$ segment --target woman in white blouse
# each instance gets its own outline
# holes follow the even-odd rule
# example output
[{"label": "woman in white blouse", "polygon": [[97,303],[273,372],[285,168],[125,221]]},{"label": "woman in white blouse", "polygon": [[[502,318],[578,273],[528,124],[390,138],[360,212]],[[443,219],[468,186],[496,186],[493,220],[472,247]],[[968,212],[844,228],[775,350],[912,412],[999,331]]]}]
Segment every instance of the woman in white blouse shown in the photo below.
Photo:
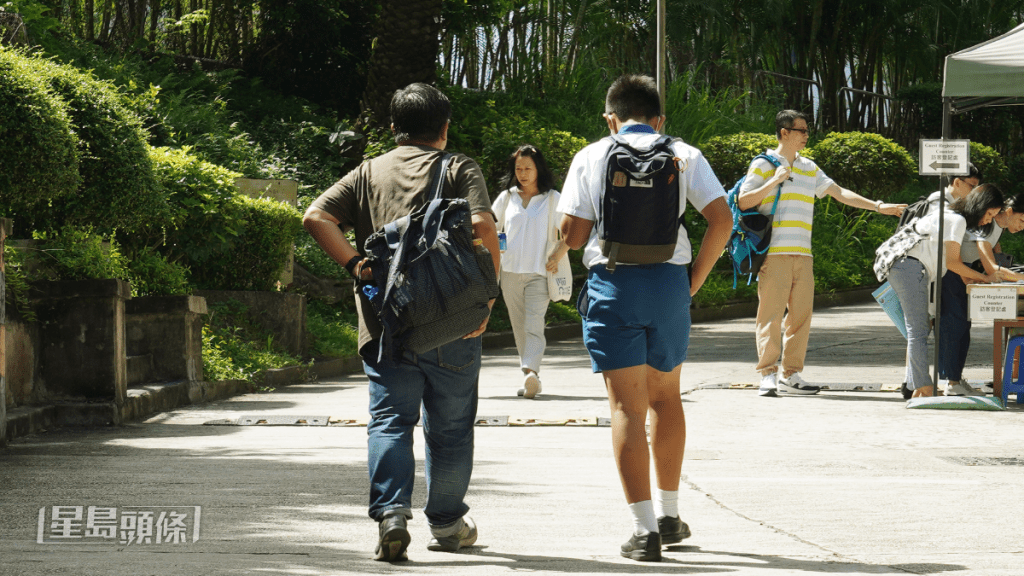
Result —
[{"label": "woman in white blouse", "polygon": [[[977,229],[988,225],[1003,208],[1003,196],[995,186],[983,185],[971,192],[966,198],[958,199],[941,215],[937,210],[915,221],[915,230],[925,238],[908,251],[905,257],[895,262],[889,272],[888,279],[898,296],[904,312],[908,343],[907,360],[907,386],[915,396],[934,396],[934,388],[929,371],[927,337],[930,330],[929,305],[930,286],[938,274],[944,274],[947,269],[972,283],[987,283],[998,282],[1001,276],[998,271],[991,274],[977,272],[961,261],[961,244],[967,229]],[[936,256],[939,242],[938,229],[940,215],[943,219],[943,246],[944,262],[941,270],[936,270]]]},{"label": "woman in white blouse", "polygon": [[553,189],[554,179],[541,151],[532,145],[522,145],[510,156],[504,185],[508,188],[500,194],[492,206],[496,216],[499,234],[504,233],[504,246],[501,258],[501,291],[508,310],[524,378],[523,385],[517,395],[530,399],[534,398],[541,390],[539,371],[546,343],[544,334],[546,313],[549,299],[547,273],[557,271],[559,261],[569,250],[562,238],[553,246],[548,248],[549,228],[551,221],[556,227],[561,220],[561,214],[549,214],[558,204],[560,194]]}]

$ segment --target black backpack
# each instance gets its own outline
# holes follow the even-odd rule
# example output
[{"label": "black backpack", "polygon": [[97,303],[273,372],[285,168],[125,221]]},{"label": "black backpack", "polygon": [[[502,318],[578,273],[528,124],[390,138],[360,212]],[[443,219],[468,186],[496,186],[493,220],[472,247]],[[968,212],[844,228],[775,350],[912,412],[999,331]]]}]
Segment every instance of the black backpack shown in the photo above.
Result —
[{"label": "black backpack", "polygon": [[647,150],[634,149],[622,136],[613,135],[611,146],[605,157],[605,189],[598,224],[598,233],[602,254],[608,258],[607,270],[613,274],[617,262],[636,264],[650,264],[666,262],[671,259],[674,253],[682,220],[679,209],[679,159],[671,148],[672,137],[662,136]]},{"label": "black backpack", "polygon": [[444,177],[453,157],[444,152],[430,183],[428,201],[413,213],[388,224],[367,238],[365,248],[375,283],[364,286],[363,291],[370,301],[383,328],[378,360],[396,362],[405,350],[421,354],[458,339],[478,328],[490,312],[487,302],[499,295],[497,278],[490,253],[481,245],[475,247],[469,202],[463,198],[441,198]]},{"label": "black backpack", "polygon": [[918,200],[908,206],[901,215],[898,223],[897,230],[902,228],[916,218],[921,218],[925,216],[929,213],[931,206],[927,195],[918,197]]}]

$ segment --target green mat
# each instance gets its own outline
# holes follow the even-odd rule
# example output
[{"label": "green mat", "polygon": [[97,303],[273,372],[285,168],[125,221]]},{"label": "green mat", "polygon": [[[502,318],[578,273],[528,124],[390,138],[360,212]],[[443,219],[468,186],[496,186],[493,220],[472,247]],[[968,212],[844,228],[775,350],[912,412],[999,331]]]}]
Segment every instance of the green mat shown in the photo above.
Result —
[{"label": "green mat", "polygon": [[935,409],[958,410],[1003,410],[1005,409],[1000,398],[990,397],[937,396],[932,397],[923,397],[913,398],[908,401],[906,407],[909,409]]}]

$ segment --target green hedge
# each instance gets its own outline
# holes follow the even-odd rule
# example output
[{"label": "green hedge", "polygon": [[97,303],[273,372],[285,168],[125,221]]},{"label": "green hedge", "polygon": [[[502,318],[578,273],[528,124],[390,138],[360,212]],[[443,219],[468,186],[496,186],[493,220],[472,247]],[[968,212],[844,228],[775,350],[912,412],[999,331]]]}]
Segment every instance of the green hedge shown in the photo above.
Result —
[{"label": "green hedge", "polygon": [[983,182],[991,182],[995,183],[1005,191],[1008,189],[1007,174],[1007,165],[999,152],[992,148],[978,142],[970,141],[970,160],[981,172]]},{"label": "green hedge", "polygon": [[27,57],[20,53],[0,46],[0,162],[4,168],[0,172],[0,215],[13,217],[19,221],[19,230],[28,230],[21,221],[23,215],[35,205],[44,205],[76,190],[80,186],[78,140],[72,128],[66,104],[50,90],[44,82],[36,77]]},{"label": "green hedge", "polygon": [[301,216],[295,208],[269,199],[254,200],[237,193],[234,183],[239,174],[192,156],[187,149],[152,148],[151,154],[158,179],[168,195],[171,217],[165,226],[152,226],[136,237],[137,241],[156,247],[172,260],[188,267],[191,272],[190,281],[198,289],[233,290],[271,290],[286,263],[292,242],[301,228]]},{"label": "green hedge", "polygon": [[44,82],[68,104],[72,130],[78,137],[78,149],[80,156],[79,173],[82,179],[81,186],[71,190],[57,202],[36,204],[33,209],[19,216],[19,224],[27,229],[57,229],[67,225],[92,226],[97,232],[106,234],[115,229],[132,230],[141,223],[166,218],[166,203],[156,182],[148,152],[147,136],[137,115],[124,106],[121,95],[113,85],[97,79],[89,73],[42,58],[25,58],[23,64],[25,69]]},{"label": "green hedge", "polygon": [[524,144],[531,144],[540,149],[555,177],[555,187],[559,188],[575,154],[588,144],[585,139],[564,131],[543,126],[533,114],[504,116],[483,128],[483,151],[478,159],[494,197],[498,195],[503,177],[507,174],[507,160],[517,147]]},{"label": "green hedge", "polygon": [[774,135],[745,132],[726,136],[712,137],[699,147],[708,161],[722,185],[728,190],[746,173],[753,158],[769,149],[777,148],[778,142]]},{"label": "green hedge", "polygon": [[838,184],[871,199],[888,199],[908,186],[917,172],[917,167],[910,155],[902,146],[878,134],[855,132],[832,133],[809,150],[809,154],[828,176]]}]

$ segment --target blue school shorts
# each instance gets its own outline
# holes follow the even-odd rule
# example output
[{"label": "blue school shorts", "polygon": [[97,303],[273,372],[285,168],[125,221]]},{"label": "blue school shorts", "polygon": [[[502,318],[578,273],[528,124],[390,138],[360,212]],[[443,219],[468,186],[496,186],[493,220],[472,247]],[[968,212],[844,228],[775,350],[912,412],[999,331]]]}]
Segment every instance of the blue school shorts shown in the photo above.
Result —
[{"label": "blue school shorts", "polygon": [[691,324],[690,311],[691,298],[687,266],[663,263],[651,265],[618,265],[614,273],[609,273],[604,265],[593,266],[577,303],[583,322],[584,343],[591,357],[593,372],[599,372],[642,365],[648,365],[662,372],[669,372],[686,359]]}]

